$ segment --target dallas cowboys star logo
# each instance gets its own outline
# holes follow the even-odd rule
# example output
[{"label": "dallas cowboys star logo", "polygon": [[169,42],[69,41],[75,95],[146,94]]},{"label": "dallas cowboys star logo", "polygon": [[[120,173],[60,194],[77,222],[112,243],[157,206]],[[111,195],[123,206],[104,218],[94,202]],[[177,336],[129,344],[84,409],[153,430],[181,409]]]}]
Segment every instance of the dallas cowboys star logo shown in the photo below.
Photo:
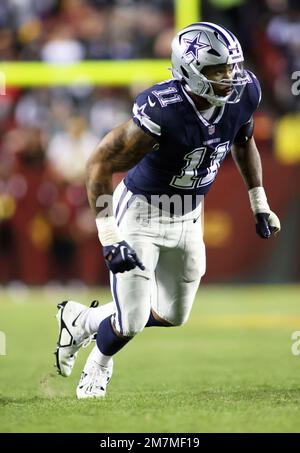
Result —
[{"label": "dallas cowboys star logo", "polygon": [[136,104],[134,105],[134,109],[133,109],[135,116],[140,117],[145,116],[143,117],[150,118],[145,111],[146,106],[147,108],[147,103],[144,104],[140,106],[142,107],[140,107]]},{"label": "dallas cowboys star logo", "polygon": [[[210,46],[207,36],[205,34],[202,38],[202,42],[201,41],[201,36],[203,32],[201,32],[192,39],[187,39],[183,38],[184,42],[188,44],[188,45],[184,53],[185,56],[191,56],[196,59],[198,59],[198,51],[202,49]],[[206,42],[203,42],[204,38]]]},{"label": "dallas cowboys star logo", "polygon": [[150,118],[145,112],[145,108],[147,107],[147,103],[146,103],[139,107],[136,103],[134,105],[133,112],[135,116],[139,118],[143,117]]}]

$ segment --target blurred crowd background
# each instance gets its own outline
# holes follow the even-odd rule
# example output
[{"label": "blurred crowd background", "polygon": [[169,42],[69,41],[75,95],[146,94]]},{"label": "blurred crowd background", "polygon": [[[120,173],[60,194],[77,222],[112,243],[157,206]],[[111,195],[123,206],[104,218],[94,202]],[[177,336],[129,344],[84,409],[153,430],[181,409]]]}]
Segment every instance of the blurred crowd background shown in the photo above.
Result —
[{"label": "blurred crowd background", "polygon": [[[0,100],[0,282],[21,281],[30,284],[43,284],[50,281],[66,282],[79,280],[92,285],[108,283],[108,279],[96,233],[94,219],[88,206],[84,184],[85,162],[99,140],[113,127],[129,118],[134,97],[143,86],[120,87],[66,86],[19,89],[9,85]],[[201,18],[227,27],[239,37],[245,54],[246,66],[255,72],[262,84],[263,98],[259,111],[255,114],[255,134],[264,164],[265,182],[272,208],[282,219],[283,231],[279,239],[261,243],[256,237],[246,192],[230,158],[226,161],[206,203],[205,236],[208,254],[207,282],[296,282],[300,276],[300,242],[297,233],[300,229],[299,195],[300,129],[300,70],[300,8],[298,0],[202,0],[201,5]],[[1,0],[0,5],[0,61],[43,61],[49,63],[70,63],[85,60],[158,58],[170,58],[170,41],[175,33],[174,0],[161,0]]]}]

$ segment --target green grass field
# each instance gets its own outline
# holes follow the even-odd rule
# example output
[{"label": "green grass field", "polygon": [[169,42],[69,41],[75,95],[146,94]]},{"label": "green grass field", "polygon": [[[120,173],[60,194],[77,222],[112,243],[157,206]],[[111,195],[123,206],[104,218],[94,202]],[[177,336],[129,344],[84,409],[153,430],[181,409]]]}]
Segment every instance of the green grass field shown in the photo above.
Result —
[{"label": "green grass field", "polygon": [[57,329],[55,315],[57,302],[71,296],[84,304],[97,297],[102,301],[110,300],[109,292],[101,290],[86,294],[73,289],[60,289],[49,294],[42,290],[35,290],[19,297],[3,290],[0,294],[0,330],[6,334],[6,355],[0,355],[0,432],[207,432],[300,432],[300,356],[294,356],[291,351],[293,331],[300,330],[300,286],[248,287],[203,287],[200,290],[189,321],[184,327],[171,329],[155,328],[146,329],[115,358],[115,371],[105,400],[76,401],[75,390],[88,350],[82,350],[72,376],[66,379],[56,374],[52,352],[55,346]]}]

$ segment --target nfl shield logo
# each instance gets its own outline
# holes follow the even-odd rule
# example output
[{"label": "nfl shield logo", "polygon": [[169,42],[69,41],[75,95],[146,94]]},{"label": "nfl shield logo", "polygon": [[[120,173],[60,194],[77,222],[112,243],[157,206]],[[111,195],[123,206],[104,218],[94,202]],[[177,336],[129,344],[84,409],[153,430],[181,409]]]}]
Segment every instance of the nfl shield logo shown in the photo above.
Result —
[{"label": "nfl shield logo", "polygon": [[215,126],[214,125],[210,125],[208,128],[208,133],[209,135],[213,135],[215,131]]}]

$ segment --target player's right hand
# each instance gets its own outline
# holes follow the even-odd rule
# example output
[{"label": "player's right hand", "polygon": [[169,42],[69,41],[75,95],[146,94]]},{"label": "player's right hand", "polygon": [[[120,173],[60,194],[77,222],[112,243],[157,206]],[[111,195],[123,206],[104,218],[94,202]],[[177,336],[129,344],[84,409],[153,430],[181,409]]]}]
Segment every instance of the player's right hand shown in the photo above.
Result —
[{"label": "player's right hand", "polygon": [[112,273],[121,273],[132,270],[137,266],[142,270],[145,270],[145,266],[143,264],[139,259],[135,251],[129,245],[126,241],[122,241],[108,246],[103,246],[103,253],[105,260],[107,266]]}]

